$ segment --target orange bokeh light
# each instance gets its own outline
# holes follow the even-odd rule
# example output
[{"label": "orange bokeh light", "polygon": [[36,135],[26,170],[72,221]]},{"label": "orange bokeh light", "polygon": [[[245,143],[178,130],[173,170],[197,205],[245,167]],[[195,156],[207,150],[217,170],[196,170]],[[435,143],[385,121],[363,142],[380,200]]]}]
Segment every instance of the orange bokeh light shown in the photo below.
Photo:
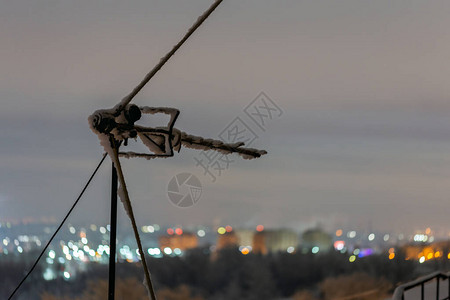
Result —
[{"label": "orange bokeh light", "polygon": [[241,253],[245,255],[249,254],[250,250],[249,252],[249,249],[246,247],[242,249]]}]

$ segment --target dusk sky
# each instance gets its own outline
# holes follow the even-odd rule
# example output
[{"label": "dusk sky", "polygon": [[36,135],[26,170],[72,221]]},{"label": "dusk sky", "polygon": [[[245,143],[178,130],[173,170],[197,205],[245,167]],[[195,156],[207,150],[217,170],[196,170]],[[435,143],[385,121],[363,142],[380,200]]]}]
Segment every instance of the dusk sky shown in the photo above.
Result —
[{"label": "dusk sky", "polygon": [[[175,127],[192,134],[215,138],[235,117],[241,117],[259,136],[252,146],[269,151],[265,157],[250,161],[231,156],[235,162],[213,183],[194,163],[199,151],[184,149],[173,158],[156,160],[122,160],[139,224],[221,224],[225,225],[305,228],[318,225],[331,229],[339,227],[410,232],[430,227],[445,237],[449,234],[450,188],[450,17],[450,2],[446,0],[278,0],[225,0],[206,22],[134,100],[137,105],[176,107],[182,112]],[[135,86],[211,4],[213,0],[129,0],[32,0],[0,0],[0,139],[0,219],[14,219],[52,217],[59,221],[72,204],[104,152],[96,136],[89,129],[87,117],[97,109],[112,107]],[[110,163],[108,158],[69,221],[107,223],[109,215]],[[173,176],[182,172],[190,172],[199,178],[203,186],[203,193],[198,205],[181,210],[167,200],[167,184]],[[264,132],[247,118],[243,110],[263,90],[285,113],[267,123]],[[128,223],[120,206],[122,225]]]}]

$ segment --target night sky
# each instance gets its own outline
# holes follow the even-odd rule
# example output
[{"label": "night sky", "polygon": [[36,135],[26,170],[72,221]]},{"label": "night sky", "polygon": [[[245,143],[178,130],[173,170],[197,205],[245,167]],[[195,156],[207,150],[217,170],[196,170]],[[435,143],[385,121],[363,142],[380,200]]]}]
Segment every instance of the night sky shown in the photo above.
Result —
[{"label": "night sky", "polygon": [[[319,225],[329,228],[339,227],[410,232],[430,227],[443,236],[448,236],[450,197],[450,83],[450,2],[431,0],[308,0],[226,0],[133,102],[139,105],[176,107],[182,112],[175,126],[191,134],[215,138],[238,116],[259,136],[251,146],[267,150],[270,154],[252,162],[231,156],[235,162],[213,183],[195,163],[198,151],[184,149],[172,159],[123,161],[139,224],[230,224],[237,226],[295,227],[299,229]],[[0,139],[0,219],[14,219],[52,217],[59,221],[71,205],[103,153],[98,139],[89,129],[87,117],[97,109],[111,107],[127,94],[180,38],[212,1],[202,0],[178,1],[172,0],[59,0],[0,0]],[[108,223],[110,166],[109,159],[71,217],[71,221]],[[188,171],[200,178],[204,192],[198,204],[188,209],[177,208],[167,200],[167,184],[173,176]],[[262,90],[282,109],[283,114],[268,121],[263,130],[246,118],[244,109]]]}]

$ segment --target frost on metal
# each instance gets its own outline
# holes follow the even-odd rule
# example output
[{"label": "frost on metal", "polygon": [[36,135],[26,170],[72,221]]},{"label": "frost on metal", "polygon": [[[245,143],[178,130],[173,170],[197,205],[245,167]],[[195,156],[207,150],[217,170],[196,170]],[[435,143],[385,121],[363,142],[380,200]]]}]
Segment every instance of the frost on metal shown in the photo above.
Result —
[{"label": "frost on metal", "polygon": [[[174,150],[179,152],[182,146],[203,150],[212,149],[226,154],[235,152],[246,158],[255,158],[267,153],[265,151],[247,148],[242,148],[243,144],[225,144],[219,141],[209,140],[189,135],[173,128],[175,122],[179,114],[178,109],[168,108],[156,108],[146,107],[140,108],[130,103],[139,92],[189,38],[224,0],[215,0],[211,7],[202,15],[198,19],[179,42],[160,61],[129,94],[112,109],[99,110],[89,117],[89,123],[91,128],[98,136],[101,144],[109,155],[116,166],[121,186],[118,193],[130,218],[138,246],[145,275],[145,284],[149,293],[149,299],[157,300],[151,280],[137,226],[119,159],[119,156],[130,158],[135,157],[143,157],[149,159],[160,157],[173,157]],[[171,116],[168,126],[153,128],[135,126],[134,123],[140,119],[143,113],[148,114],[164,113]],[[136,153],[132,152],[118,153],[119,146],[126,146],[130,138],[136,139],[138,136],[151,153]]]},{"label": "frost on metal", "polygon": [[[235,152],[245,159],[252,159],[257,158],[267,153],[267,151],[250,148],[244,148],[244,142],[228,144],[221,141],[190,135],[173,127],[180,113],[178,109],[163,107],[139,107],[133,104],[126,104],[123,108],[119,109],[115,108],[98,110],[88,118],[91,130],[97,134],[101,144],[110,157],[116,167],[120,185],[118,195],[124,206],[126,212],[131,222],[140,253],[144,253],[132,207],[119,158],[121,156],[127,158],[142,157],[148,159],[160,157],[166,158],[174,156],[174,151],[179,152],[182,146],[193,149],[204,150],[214,150],[227,155]],[[170,119],[166,126],[160,127],[146,127],[134,124],[144,115],[162,114],[170,115]],[[119,147],[127,145],[130,138],[135,139],[139,138],[149,150],[149,153],[119,152]],[[145,278],[145,285],[148,291],[150,299],[156,299],[148,268],[145,259],[145,255],[141,255],[141,262],[144,268]]]},{"label": "frost on metal", "polygon": [[126,199],[127,199],[123,188],[121,184],[118,189],[117,193],[124,207],[125,211],[127,214],[130,219],[131,217],[131,210],[129,206],[129,204]]},{"label": "frost on metal", "polygon": [[[121,111],[114,109],[99,110],[89,117],[90,128],[98,135],[101,144],[112,158],[111,140],[122,142],[126,145],[130,138],[135,139],[139,138],[149,150],[149,153],[124,152],[120,152],[119,156],[127,158],[142,157],[142,158],[151,159],[159,157],[173,157],[174,151],[180,152],[182,146],[187,148],[206,151],[207,150],[213,150],[227,155],[232,153],[236,153],[245,159],[252,159],[257,158],[267,153],[265,150],[260,150],[252,148],[244,148],[244,143],[225,143],[219,140],[209,139],[197,136],[190,135],[173,127],[180,113],[178,109],[165,107],[139,107],[132,104],[127,106]],[[163,113],[169,115],[170,119],[167,125],[162,127],[144,127],[135,124],[144,114],[151,115]]]}]

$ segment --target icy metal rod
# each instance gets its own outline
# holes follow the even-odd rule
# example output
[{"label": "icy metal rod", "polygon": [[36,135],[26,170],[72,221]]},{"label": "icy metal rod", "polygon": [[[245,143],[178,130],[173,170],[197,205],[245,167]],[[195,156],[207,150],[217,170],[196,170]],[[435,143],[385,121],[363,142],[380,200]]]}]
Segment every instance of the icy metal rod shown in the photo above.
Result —
[{"label": "icy metal rod", "polygon": [[120,163],[117,146],[114,142],[113,147],[114,156],[112,158],[114,162],[117,172],[118,177],[121,187],[123,191],[123,199],[125,206],[131,222],[135,237],[137,243],[142,265],[144,270],[145,278],[145,282],[149,292],[151,300],[156,300],[156,297],[152,283],[145,256],[145,252],[143,249],[142,244],[138,230],[132,207],[127,188],[124,177],[122,168]]},{"label": "icy metal rod", "polygon": [[115,285],[116,263],[116,244],[117,222],[117,193],[118,181],[117,172],[113,162],[112,165],[111,191],[111,203],[110,226],[110,246],[109,269],[109,275],[108,296],[108,300],[115,300]]},{"label": "icy metal rod", "polygon": [[189,38],[203,23],[221,3],[224,0],[216,0],[214,4],[202,15],[200,16],[194,24],[188,31],[179,43],[174,46],[172,50],[165,55],[160,61],[144,78],[132,91],[131,93],[122,99],[120,103],[116,105],[115,109],[115,113],[119,114],[131,101],[141,90],[154,76],[168,61],[177,51]]}]

